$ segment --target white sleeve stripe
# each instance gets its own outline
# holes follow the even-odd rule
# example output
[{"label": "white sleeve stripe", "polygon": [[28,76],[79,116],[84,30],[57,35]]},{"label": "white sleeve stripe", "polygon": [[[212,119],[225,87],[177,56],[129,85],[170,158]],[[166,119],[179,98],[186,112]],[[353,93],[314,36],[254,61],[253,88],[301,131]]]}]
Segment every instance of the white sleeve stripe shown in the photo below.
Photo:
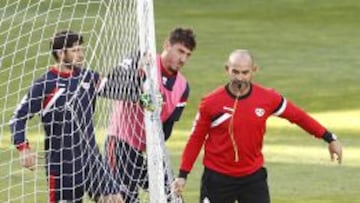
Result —
[{"label": "white sleeve stripe", "polygon": [[21,101],[16,108],[17,109],[13,112],[17,112],[21,109],[22,105],[26,103],[28,99],[28,95],[26,94],[22,99]]},{"label": "white sleeve stripe", "polygon": [[47,113],[49,112],[50,108],[56,101],[61,95],[65,90],[65,88],[60,88],[54,95],[44,109],[42,113],[43,116]]},{"label": "white sleeve stripe", "polygon": [[287,101],[284,97],[281,105],[281,106],[277,111],[273,113],[273,115],[278,116],[280,116],[285,110],[287,106]]},{"label": "white sleeve stripe", "polygon": [[211,125],[212,128],[218,126],[231,117],[231,114],[227,113],[224,113],[224,114],[212,122]]},{"label": "white sleeve stripe", "polygon": [[193,122],[192,129],[191,128],[191,133],[192,135],[196,127],[197,123],[200,118],[200,114],[198,111]]},{"label": "white sleeve stripe", "polygon": [[102,91],[105,86],[105,85],[108,80],[105,76],[104,78],[103,78],[100,80],[100,84],[98,88],[97,87],[97,92],[98,92]]}]

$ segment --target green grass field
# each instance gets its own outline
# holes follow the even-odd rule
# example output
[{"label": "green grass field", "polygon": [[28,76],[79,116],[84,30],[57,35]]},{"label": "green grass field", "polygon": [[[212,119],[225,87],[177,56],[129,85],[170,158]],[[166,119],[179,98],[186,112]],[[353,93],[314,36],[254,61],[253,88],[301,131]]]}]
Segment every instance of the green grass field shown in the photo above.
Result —
[{"label": "green grass field", "polygon": [[[260,68],[256,76],[255,81],[269,87],[273,87],[295,103],[302,107],[332,131],[336,133],[344,144],[344,160],[341,166],[331,162],[327,150],[327,145],[320,140],[315,140],[297,127],[276,118],[269,120],[264,150],[269,176],[269,181],[272,203],[360,203],[359,191],[360,187],[360,110],[359,104],[360,96],[360,86],[357,81],[360,76],[360,61],[358,55],[360,48],[360,25],[358,17],[360,6],[357,0],[340,1],[336,0],[272,0],[268,1],[254,0],[250,1],[240,0],[155,0],[155,15],[157,50],[161,50],[162,41],[171,29],[177,26],[193,27],[197,34],[198,46],[188,64],[184,67],[183,72],[188,79],[191,86],[191,96],[181,121],[176,125],[174,133],[167,145],[171,151],[173,168],[177,171],[181,154],[189,134],[200,98],[211,90],[227,81],[223,67],[228,55],[233,49],[242,48],[251,49]],[[9,169],[20,172],[12,175],[16,178],[24,174],[30,180],[35,176],[44,179],[44,185],[39,186],[37,190],[45,193],[46,181],[43,177],[44,172],[40,170],[36,173],[16,170],[20,167],[17,162],[7,165],[10,159],[18,158],[15,151],[9,152],[9,135],[4,126],[0,131],[0,202],[7,202],[7,193],[1,192],[8,183],[6,174]],[[202,170],[201,155],[189,177],[184,197],[187,203],[199,202],[199,187]],[[19,185],[13,188],[13,194],[19,194],[22,190],[26,190],[25,186]],[[8,80],[7,75],[0,73],[0,81],[4,82]],[[33,202],[30,194],[29,197],[15,202]],[[24,179],[26,185],[35,184]],[[12,101],[7,101],[8,104],[15,105]],[[43,139],[34,136],[32,139]],[[99,142],[103,141],[99,136]]]}]

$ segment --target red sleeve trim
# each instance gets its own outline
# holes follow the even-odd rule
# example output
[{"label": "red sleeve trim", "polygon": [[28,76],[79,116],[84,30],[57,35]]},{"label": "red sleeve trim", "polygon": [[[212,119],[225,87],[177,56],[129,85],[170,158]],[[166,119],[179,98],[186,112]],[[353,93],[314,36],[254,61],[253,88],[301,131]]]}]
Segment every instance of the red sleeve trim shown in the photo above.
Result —
[{"label": "red sleeve trim", "polygon": [[23,142],[23,143],[16,145],[16,147],[18,151],[22,151],[26,149],[27,149],[31,148],[29,147],[29,143],[27,142]]}]

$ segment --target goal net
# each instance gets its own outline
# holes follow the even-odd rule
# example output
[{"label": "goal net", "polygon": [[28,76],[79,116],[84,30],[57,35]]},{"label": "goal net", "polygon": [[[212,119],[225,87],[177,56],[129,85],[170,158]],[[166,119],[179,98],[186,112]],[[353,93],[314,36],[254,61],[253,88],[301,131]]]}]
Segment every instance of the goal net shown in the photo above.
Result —
[{"label": "goal net", "polygon": [[[160,101],[158,101],[157,74],[152,0],[1,0],[0,5],[0,131],[0,202],[51,202],[54,196],[61,199],[66,191],[83,190],[85,195],[82,202],[92,202],[91,197],[85,194],[90,190],[93,195],[110,188],[108,181],[116,184],[126,202],[182,202],[170,190],[172,175],[166,150],[164,146],[160,118]],[[54,34],[62,30],[71,30],[84,36],[84,69],[78,74],[64,79],[60,72],[54,79],[46,76],[55,63],[49,44]],[[14,144],[14,134],[24,134],[32,151],[36,155],[35,170],[32,171],[22,166],[18,151]],[[96,81],[96,73],[103,76],[111,76],[112,80],[106,93],[90,94],[84,83]],[[62,91],[49,93],[45,91],[47,83],[52,84],[54,80],[67,80],[76,83],[73,90],[71,84]],[[152,99],[153,111],[145,110],[140,104],[139,99],[144,92]],[[39,83],[39,78],[43,78],[44,90],[38,97],[33,97],[31,89]],[[146,147],[142,149],[125,139],[131,136]],[[16,112],[28,105],[27,114],[16,116]],[[25,126],[13,128],[14,132],[10,131],[10,126],[22,121]],[[68,160],[69,156],[76,159],[75,153],[79,153],[80,169],[75,162],[79,160]],[[59,168],[55,181],[51,178],[54,168]],[[41,102],[40,109],[32,111],[37,100]],[[119,129],[115,133],[110,130],[115,121]],[[54,155],[59,155],[56,163],[51,164]],[[83,174],[81,180],[75,180],[79,173]],[[88,95],[88,106],[82,103]],[[60,178],[62,172],[71,178]],[[92,116],[89,121],[85,114],[89,112]],[[79,200],[76,194],[71,193],[74,200]],[[112,140],[116,140],[117,147],[113,147]],[[72,168],[68,170],[64,168],[65,163]],[[54,140],[60,145],[55,148]],[[101,82],[93,88],[100,88]],[[97,108],[91,113],[93,105]],[[97,144],[91,144],[95,139]],[[71,187],[67,188],[67,181]]]}]

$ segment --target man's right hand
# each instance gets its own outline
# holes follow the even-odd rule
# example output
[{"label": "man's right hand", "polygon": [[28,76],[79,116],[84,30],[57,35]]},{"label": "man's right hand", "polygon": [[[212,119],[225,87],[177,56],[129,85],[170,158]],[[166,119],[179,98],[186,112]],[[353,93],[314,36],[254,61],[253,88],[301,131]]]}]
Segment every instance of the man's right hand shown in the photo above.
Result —
[{"label": "man's right hand", "polygon": [[19,152],[20,154],[20,162],[23,167],[27,168],[32,171],[35,170],[36,166],[36,154],[29,149],[30,148],[25,148],[27,149],[24,149]]},{"label": "man's right hand", "polygon": [[176,194],[180,196],[182,193],[185,187],[186,181],[186,179],[184,178],[176,178],[172,184],[172,189]]}]

